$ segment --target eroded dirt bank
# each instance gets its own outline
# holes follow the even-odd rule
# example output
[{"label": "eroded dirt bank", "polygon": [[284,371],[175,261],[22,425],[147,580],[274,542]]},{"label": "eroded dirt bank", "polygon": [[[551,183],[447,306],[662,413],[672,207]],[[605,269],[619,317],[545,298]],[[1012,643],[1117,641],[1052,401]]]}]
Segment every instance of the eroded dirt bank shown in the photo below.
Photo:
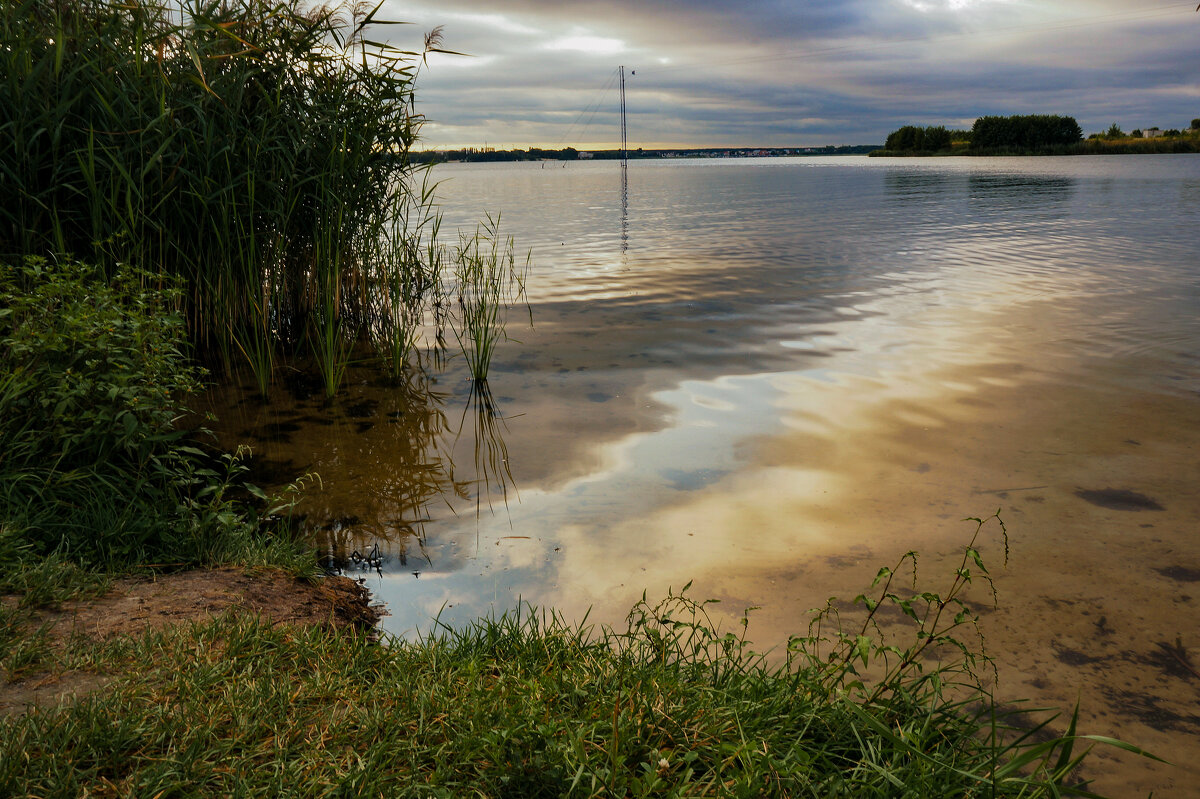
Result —
[{"label": "eroded dirt bank", "polygon": [[[32,610],[24,623],[30,635],[42,628],[51,646],[64,647],[73,637],[102,643],[118,636],[134,636],[175,625],[204,622],[231,611],[260,616],[274,624],[282,623],[335,630],[373,630],[381,611],[370,603],[369,594],[362,585],[346,577],[330,576],[311,583],[275,569],[225,567],[119,580],[105,595],[97,599],[67,601],[58,608]],[[31,706],[48,704],[100,690],[118,675],[83,669],[30,674],[10,682],[7,673],[0,682],[0,714],[22,713]],[[18,597],[10,595],[0,598],[9,607],[18,604]]]}]

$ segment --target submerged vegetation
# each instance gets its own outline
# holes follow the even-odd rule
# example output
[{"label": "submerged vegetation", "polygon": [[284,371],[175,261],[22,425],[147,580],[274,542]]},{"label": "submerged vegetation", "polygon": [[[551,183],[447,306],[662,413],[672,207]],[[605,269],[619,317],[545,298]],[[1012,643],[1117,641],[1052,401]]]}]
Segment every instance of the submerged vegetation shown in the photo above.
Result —
[{"label": "submerged vegetation", "polygon": [[330,396],[336,391],[347,361],[371,342],[389,372],[399,371],[424,328],[465,323],[446,311],[445,268],[464,253],[437,242],[437,215],[426,173],[408,159],[422,121],[413,104],[414,78],[424,53],[440,51],[438,31],[428,35],[419,53],[369,39],[367,30],[383,22],[361,4],[319,5],[297,0],[189,0],[180,6],[157,0],[67,2],[16,0],[0,9],[0,182],[6,201],[0,209],[0,256],[72,254],[113,274],[121,263],[180,279],[177,303],[198,356],[213,366],[247,365],[264,395],[281,356],[318,370]]}]

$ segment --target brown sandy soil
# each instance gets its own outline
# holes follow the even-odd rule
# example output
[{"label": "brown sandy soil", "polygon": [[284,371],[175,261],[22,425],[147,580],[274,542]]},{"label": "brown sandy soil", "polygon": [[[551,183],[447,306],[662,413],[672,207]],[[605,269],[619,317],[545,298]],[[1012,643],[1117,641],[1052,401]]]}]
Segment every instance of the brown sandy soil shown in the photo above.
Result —
[{"label": "brown sandy soil", "polygon": [[[31,632],[45,625],[52,645],[61,646],[74,635],[100,641],[124,635],[135,635],[173,625],[203,622],[232,610],[260,616],[273,622],[336,630],[373,628],[381,612],[370,604],[366,590],[353,580],[341,576],[327,577],[315,583],[305,582],[277,569],[221,568],[119,580],[107,594],[97,599],[64,602],[59,608],[32,610],[26,624]],[[83,671],[35,674],[12,683],[0,681],[0,714],[22,713],[31,705],[53,704],[72,696],[82,696],[105,687],[115,676]],[[2,596],[0,602],[12,606],[19,600],[14,596]]]}]

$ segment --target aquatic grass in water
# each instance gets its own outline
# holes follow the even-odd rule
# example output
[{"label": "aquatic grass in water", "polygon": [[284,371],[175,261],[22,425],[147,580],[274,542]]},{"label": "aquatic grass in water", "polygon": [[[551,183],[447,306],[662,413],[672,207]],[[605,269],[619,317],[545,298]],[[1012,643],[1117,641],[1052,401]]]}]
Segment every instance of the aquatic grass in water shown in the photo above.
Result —
[{"label": "aquatic grass in water", "polygon": [[370,314],[371,338],[389,376],[396,382],[421,350],[427,325],[435,331],[430,351],[436,353],[444,348],[443,330],[446,318],[445,275],[449,254],[439,239],[441,217],[433,208],[434,188],[426,171],[423,176],[419,195],[414,192],[412,201],[402,206],[400,221],[389,231],[393,241],[380,254],[376,264],[376,285],[368,296],[374,305]]},{"label": "aquatic grass in water", "polygon": [[[1047,797],[1092,795],[1076,776],[1094,742],[1136,748],[1076,732],[1073,718],[1057,733],[1033,714],[998,712],[976,677],[977,660],[953,657],[927,669],[913,661],[872,688],[861,681],[856,663],[881,654],[879,644],[861,642],[857,626],[843,632],[823,613],[826,634],[796,638],[783,664],[750,650],[743,629],[724,633],[708,616],[709,603],[690,600],[685,591],[658,602],[639,601],[620,630],[569,624],[552,611],[523,606],[456,631],[442,627],[419,641],[378,646],[365,633],[336,634],[237,616],[98,645],[77,640],[61,655],[32,643],[13,658],[16,668],[79,668],[124,676],[89,698],[0,720],[0,795],[81,795],[92,791],[145,796],[176,789],[254,795],[723,796],[908,796]],[[953,606],[954,587],[944,596],[922,590],[911,602],[918,615]],[[891,589],[883,587],[872,601],[886,605]]]},{"label": "aquatic grass in water", "polygon": [[496,346],[505,333],[506,318],[504,313],[510,306],[524,301],[526,280],[529,268],[529,258],[520,263],[515,256],[513,239],[500,236],[500,218],[489,216],[486,223],[471,236],[461,236],[454,260],[454,288],[459,314],[454,331],[461,349],[468,363],[471,376],[477,382],[485,380]]}]

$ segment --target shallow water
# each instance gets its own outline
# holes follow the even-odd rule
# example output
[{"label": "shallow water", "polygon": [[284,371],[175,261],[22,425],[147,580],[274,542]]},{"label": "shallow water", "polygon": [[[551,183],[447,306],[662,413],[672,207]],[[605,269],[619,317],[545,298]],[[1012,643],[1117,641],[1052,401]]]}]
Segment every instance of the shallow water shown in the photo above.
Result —
[{"label": "shallow water", "polygon": [[[909,548],[921,551],[921,576],[941,588],[974,526],[960,519],[1000,511],[1010,533],[1010,560],[994,536],[982,548],[996,578],[1000,607],[984,613],[984,634],[1000,668],[999,694],[1068,707],[1080,696],[1089,731],[1127,738],[1185,765],[1200,757],[1199,677],[1169,646],[1199,647],[1200,504],[1200,156],[906,160],[839,158],[632,162],[625,193],[616,163],[456,165],[437,167],[446,222],[453,229],[499,211],[503,229],[533,251],[532,330],[515,317],[489,378],[491,398],[473,396],[460,363],[403,389],[379,387],[368,370],[352,370],[346,392],[328,409],[302,380],[281,385],[266,407],[228,387],[211,395],[227,441],[254,444],[258,468],[281,483],[307,471],[321,476],[301,507],[318,541],[336,555],[373,554],[361,572],[391,613],[384,626],[402,636],[428,629],[433,615],[452,626],[523,600],[601,622],[617,622],[644,590],[654,597],[693,580],[692,595],[719,598],[731,618],[753,605],[749,636],[763,648],[806,630],[806,611],[833,594],[852,597]],[[1119,795],[1194,791],[1200,770],[1105,756],[1092,768],[1098,786]]]}]

